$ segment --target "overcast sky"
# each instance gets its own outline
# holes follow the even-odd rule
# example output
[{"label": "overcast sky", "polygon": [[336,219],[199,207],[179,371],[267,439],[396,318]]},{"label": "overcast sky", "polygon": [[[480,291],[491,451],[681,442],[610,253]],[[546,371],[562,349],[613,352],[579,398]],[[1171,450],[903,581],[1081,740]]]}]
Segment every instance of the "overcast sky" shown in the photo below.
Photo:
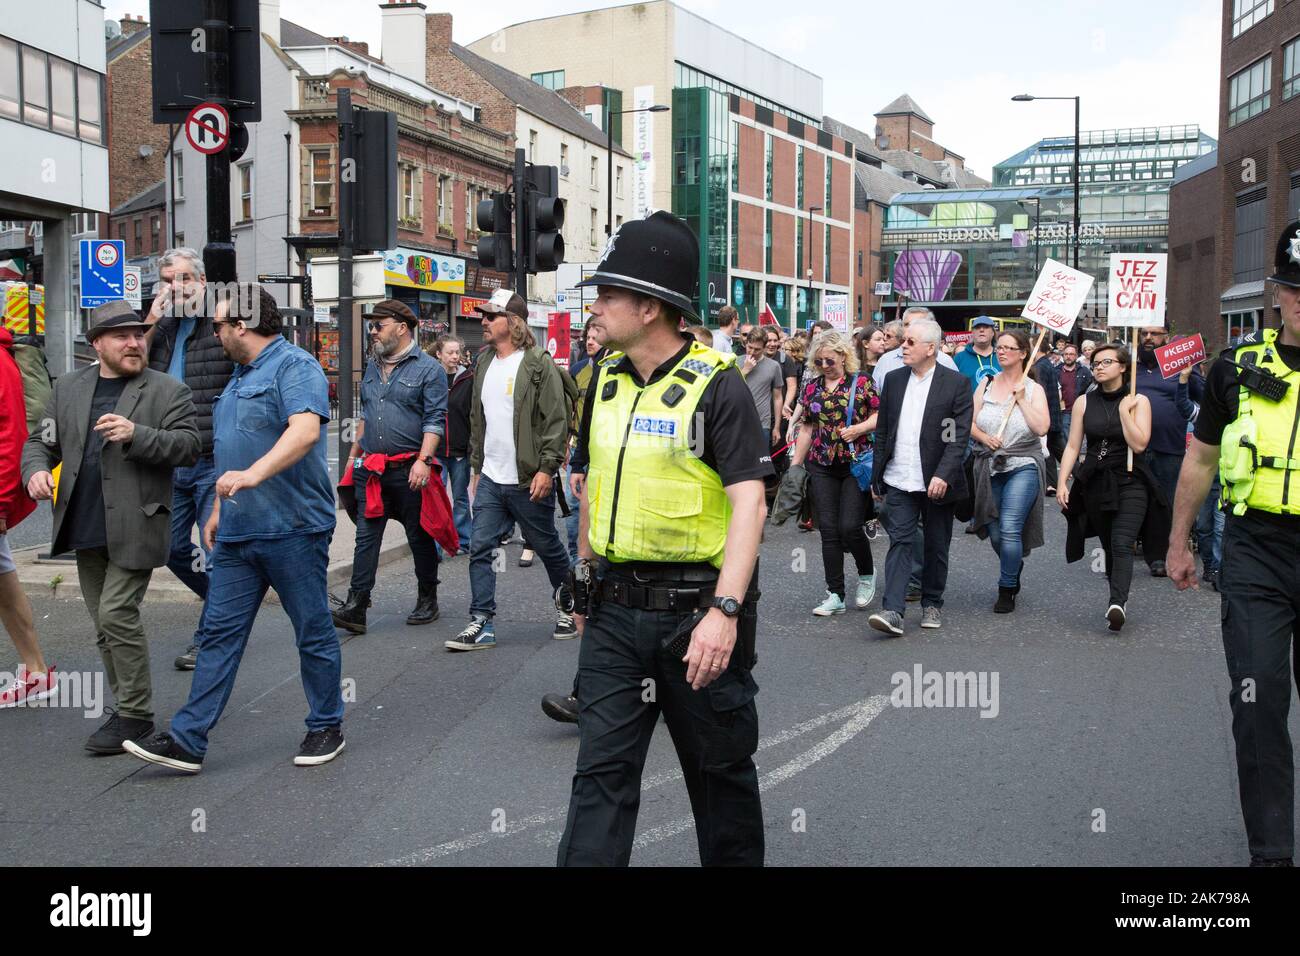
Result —
[{"label": "overcast sky", "polygon": [[[932,0],[923,4],[810,0],[795,5],[775,0],[678,0],[682,6],[823,77],[824,112],[871,134],[876,111],[906,91],[935,121],[935,140],[965,157],[969,168],[990,179],[991,166],[1044,136],[1072,133],[1071,102],[1012,103],[1009,96],[1023,91],[1046,96],[1080,94],[1083,129],[1194,123],[1217,137],[1221,0]],[[478,0],[474,2],[425,0],[429,11],[450,10],[454,17],[454,40],[465,44],[520,20],[600,8],[598,0]],[[379,51],[380,17],[378,4],[362,0],[281,0],[282,16],[320,33],[365,41]],[[148,0],[105,0],[108,17],[148,13]]]}]

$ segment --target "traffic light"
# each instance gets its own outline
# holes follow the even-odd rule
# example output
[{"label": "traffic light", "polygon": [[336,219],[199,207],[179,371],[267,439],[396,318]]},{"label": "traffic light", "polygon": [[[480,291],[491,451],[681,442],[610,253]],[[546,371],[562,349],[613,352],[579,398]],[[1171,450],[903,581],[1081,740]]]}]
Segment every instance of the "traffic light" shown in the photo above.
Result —
[{"label": "traffic light", "polygon": [[352,246],[355,252],[383,251],[395,248],[397,244],[397,118],[394,112],[357,109],[355,113],[354,132],[356,139],[354,148],[355,164]]},{"label": "traffic light", "polygon": [[515,269],[512,236],[511,194],[507,192],[492,193],[492,199],[479,202],[476,209],[476,221],[480,232],[489,234],[478,240],[476,251],[481,267],[505,273],[513,273]]},{"label": "traffic light", "polygon": [[564,221],[564,202],[558,196],[558,169],[554,166],[529,165],[526,170],[524,227],[525,245],[523,252],[526,271],[533,274],[554,271],[564,260],[564,245],[560,230]]}]

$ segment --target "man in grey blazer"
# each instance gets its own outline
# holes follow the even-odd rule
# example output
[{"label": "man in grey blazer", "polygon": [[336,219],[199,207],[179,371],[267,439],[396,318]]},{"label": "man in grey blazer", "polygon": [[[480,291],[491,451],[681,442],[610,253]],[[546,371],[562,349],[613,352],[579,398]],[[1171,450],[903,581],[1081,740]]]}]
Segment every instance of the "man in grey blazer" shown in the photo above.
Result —
[{"label": "man in grey blazer", "polygon": [[37,501],[54,497],[53,467],[63,464],[54,511],[52,553],[75,550],[81,590],[96,629],[97,643],[118,709],[87,741],[86,749],[99,754],[122,753],[124,740],[143,738],[154,731],[148,649],[138,610],[154,568],[164,565],[169,557],[173,467],[193,465],[201,448],[190,388],[167,374],[147,369],[146,326],[125,302],[116,301],[94,309],[87,334],[100,362],[58,378],[40,427],[27,438],[22,454],[22,477],[30,497]]}]

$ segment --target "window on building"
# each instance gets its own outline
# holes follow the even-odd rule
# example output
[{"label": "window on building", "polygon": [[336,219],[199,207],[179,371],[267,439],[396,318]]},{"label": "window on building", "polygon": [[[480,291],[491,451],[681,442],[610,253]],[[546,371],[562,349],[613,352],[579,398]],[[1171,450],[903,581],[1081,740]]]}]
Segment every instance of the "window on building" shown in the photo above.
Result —
[{"label": "window on building", "polygon": [[332,150],[328,148],[308,149],[308,189],[309,215],[314,216],[332,217],[334,213],[334,192]]},{"label": "window on building", "polygon": [[832,247],[831,234],[831,226],[827,223],[824,227],[824,250],[823,273],[823,281],[827,282],[831,282],[831,251]]},{"label": "window on building", "polygon": [[615,169],[616,180],[615,178],[615,195],[618,199],[623,197],[623,192],[624,170],[622,166],[617,166]]},{"label": "window on building", "polygon": [[136,217],[133,221],[133,254],[137,255],[143,252],[142,229],[142,221],[141,217]]},{"label": "window on building", "polygon": [[796,206],[800,209],[804,209],[804,147],[801,145],[796,145]]},{"label": "window on building", "polygon": [[730,145],[731,167],[731,176],[730,191],[739,192],[739,154],[740,124],[732,121],[731,128],[731,141]]},{"label": "window on building", "polygon": [[733,199],[730,204],[730,264],[733,269],[738,268],[739,221],[739,203]]},{"label": "window on building", "polygon": [[1234,0],[1233,7],[1233,27],[1232,36],[1236,37],[1272,13],[1274,8],[1274,0]]},{"label": "window on building", "polygon": [[765,211],[764,248],[765,246],[765,271],[770,274],[772,271],[773,251],[772,242],[772,231],[773,213],[770,209]]},{"label": "window on building", "polygon": [[50,89],[52,130],[71,136],[76,136],[76,73],[74,65],[67,61],[56,58],[50,58]]},{"label": "window on building", "polygon": [[538,139],[538,133],[534,130],[530,130],[528,140],[528,159],[531,163],[536,161],[536,154]]},{"label": "window on building", "polygon": [[452,183],[451,176],[440,176],[438,182],[438,197],[437,201],[438,209],[438,223],[440,230],[451,226],[453,212]]},{"label": "window on building", "polygon": [[171,161],[173,173],[173,200],[184,200],[184,155],[181,153],[173,153]]},{"label": "window on building", "polygon": [[804,217],[796,217],[796,232],[795,243],[796,263],[795,272],[796,278],[802,280],[805,276],[804,267],[805,221]]},{"label": "window on building", "polygon": [[863,252],[858,250],[857,257],[857,277],[863,277]]},{"label": "window on building", "polygon": [[117,226],[117,239],[125,244],[127,239],[127,228],[125,222],[119,222]]},{"label": "window on building", "polygon": [[16,120],[20,119],[20,110],[19,59],[18,44],[12,40],[0,36],[0,115]]},{"label": "window on building", "polygon": [[1281,97],[1283,102],[1300,93],[1300,38],[1297,38],[1286,45],[1283,49],[1283,64]]},{"label": "window on building", "polygon": [[599,157],[592,156],[589,162],[590,172],[589,176],[591,188],[599,188]]},{"label": "window on building", "polygon": [[1270,105],[1271,83],[1271,57],[1267,56],[1229,78],[1230,90],[1228,122],[1230,128],[1267,110]]},{"label": "window on building", "polygon": [[45,128],[49,127],[48,61],[46,53],[23,46],[21,59],[22,65],[22,84],[24,103],[24,122]]},{"label": "window on building", "polygon": [[593,249],[597,247],[599,238],[597,215],[597,211],[593,206],[590,210],[590,244]]},{"label": "window on building", "polygon": [[569,174],[569,166],[568,162],[569,152],[568,144],[561,142],[560,151],[560,168],[559,172],[561,176],[567,178]]},{"label": "window on building", "polygon": [[151,228],[150,251],[156,253],[160,251],[161,229],[161,219],[158,215],[151,218]]},{"label": "window on building", "polygon": [[174,240],[174,247],[180,248],[185,246],[185,234],[182,232],[176,232]]},{"label": "window on building", "polygon": [[531,79],[548,90],[558,90],[565,86],[565,70],[554,71],[540,72],[531,74]]},{"label": "window on building", "polygon": [[623,224],[623,215],[615,215],[615,231]]},{"label": "window on building", "polygon": [[1267,224],[1267,190],[1261,187],[1236,198],[1234,246],[1233,250],[1234,264],[1233,269],[1234,283],[1258,281],[1264,279],[1268,247],[1266,234]]},{"label": "window on building", "polygon": [[[403,223],[413,225],[419,223],[418,196],[418,179],[416,166],[409,164],[399,164],[399,220]],[[441,194],[439,198],[441,203]]]},{"label": "window on building", "polygon": [[773,195],[773,149],[772,138],[770,134],[765,134],[765,199],[771,202]]},{"label": "window on building", "polygon": [[83,140],[102,144],[104,140],[101,99],[103,78],[100,74],[82,67],[77,68],[77,92],[78,134]]},{"label": "window on building", "polygon": [[471,186],[467,185],[465,193],[465,230],[467,237],[475,231],[475,189]]},{"label": "window on building", "polygon": [[240,222],[247,222],[252,220],[253,216],[252,204],[253,182],[253,163],[247,163],[239,166],[240,208]]},{"label": "window on building", "polygon": [[832,184],[834,163],[827,157],[825,163],[824,213],[829,218],[832,214],[832,203],[833,193]]}]

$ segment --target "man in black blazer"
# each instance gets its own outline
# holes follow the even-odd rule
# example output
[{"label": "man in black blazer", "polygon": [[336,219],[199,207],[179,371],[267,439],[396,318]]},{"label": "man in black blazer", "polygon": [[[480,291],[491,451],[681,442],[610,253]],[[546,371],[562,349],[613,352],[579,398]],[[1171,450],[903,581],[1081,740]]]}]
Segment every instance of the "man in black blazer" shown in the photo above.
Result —
[{"label": "man in black blazer", "polygon": [[886,559],[883,610],[870,616],[871,627],[895,636],[902,635],[907,586],[912,564],[912,543],[919,519],[923,523],[922,628],[939,628],[955,505],[969,495],[963,465],[971,428],[973,402],[968,378],[936,363],[943,332],[933,319],[915,319],[907,330],[902,353],[905,366],[886,374],[878,413],[873,472],[873,496],[884,503],[883,522],[891,541]]}]

